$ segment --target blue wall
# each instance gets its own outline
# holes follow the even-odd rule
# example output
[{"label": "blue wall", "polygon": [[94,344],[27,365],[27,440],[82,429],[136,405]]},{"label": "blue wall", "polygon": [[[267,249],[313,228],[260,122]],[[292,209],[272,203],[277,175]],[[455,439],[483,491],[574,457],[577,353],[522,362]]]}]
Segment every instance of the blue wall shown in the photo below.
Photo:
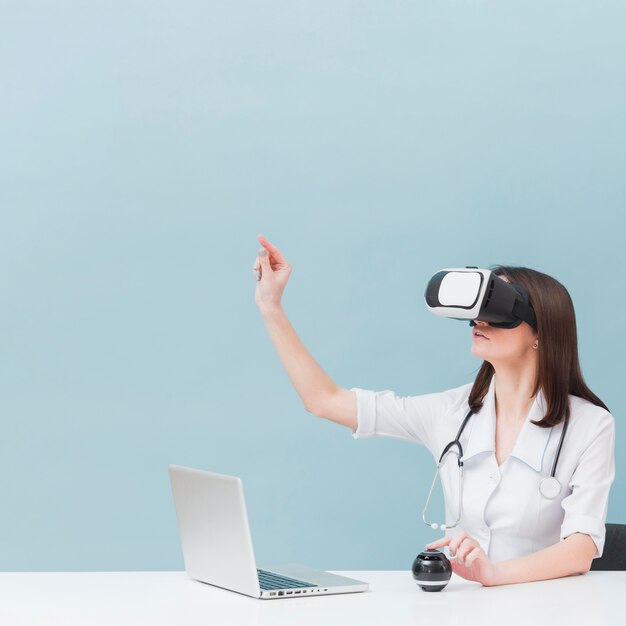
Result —
[{"label": "blue wall", "polygon": [[242,476],[260,562],[294,561],[332,569],[401,569],[435,534],[419,518],[435,465],[425,448],[388,440],[354,441],[348,431],[305,412],[276,355],[254,302],[253,264],[259,231],[280,246],[295,269],[285,292],[284,307],[306,346],[338,384],[410,394],[447,389],[471,381],[481,363],[471,355],[468,325],[434,318],[424,309],[424,282],[441,266],[521,264],[549,273],[568,286],[577,310],[582,368],[590,387],[608,404],[617,422],[617,471],[608,520],[625,521],[624,435],[624,208],[626,201],[626,47],[624,2],[366,1],[56,1],[0,0],[0,474],[2,501],[0,570],[178,569],[183,567],[167,473],[169,462]]}]

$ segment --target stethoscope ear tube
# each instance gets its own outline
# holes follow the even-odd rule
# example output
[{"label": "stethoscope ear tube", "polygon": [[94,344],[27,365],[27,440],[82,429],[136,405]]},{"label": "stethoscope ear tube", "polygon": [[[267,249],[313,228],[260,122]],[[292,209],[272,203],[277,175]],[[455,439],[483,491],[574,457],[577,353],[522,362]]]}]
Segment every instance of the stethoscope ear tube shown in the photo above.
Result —
[{"label": "stethoscope ear tube", "polygon": [[[439,529],[442,530],[455,527],[459,522],[462,516],[463,475],[463,450],[459,439],[473,411],[470,409],[465,417],[461,426],[454,440],[447,444],[442,453],[437,464],[437,469],[428,494],[422,514],[422,518],[425,524],[435,530]],[[426,520],[426,514],[433,490],[442,465],[449,454],[455,454],[457,457],[457,463],[459,470],[459,484],[458,513],[456,521],[451,524],[443,524],[431,523]],[[456,450],[452,449],[456,447]]]},{"label": "stethoscope ear tube", "polygon": [[429,491],[422,514],[422,518],[425,524],[435,530],[439,529],[444,530],[455,527],[459,522],[462,516],[462,506],[463,484],[464,479],[463,472],[463,463],[456,451],[449,450],[447,454],[453,454],[457,455],[457,459],[459,470],[459,483],[458,512],[457,519],[451,524],[445,524],[431,523],[426,520],[426,513],[437,478],[439,475],[440,469],[442,462],[438,464],[436,472],[430,487]]}]

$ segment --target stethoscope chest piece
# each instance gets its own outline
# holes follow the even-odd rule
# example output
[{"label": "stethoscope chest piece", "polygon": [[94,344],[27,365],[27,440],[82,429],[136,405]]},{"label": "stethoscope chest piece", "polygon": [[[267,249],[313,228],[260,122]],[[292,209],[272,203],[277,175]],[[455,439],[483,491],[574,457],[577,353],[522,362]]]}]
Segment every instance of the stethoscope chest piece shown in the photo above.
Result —
[{"label": "stethoscope chest piece", "polygon": [[440,550],[427,550],[420,553],[415,559],[412,566],[412,575],[417,585],[425,591],[440,591],[445,588],[451,578],[452,568],[449,559]]},{"label": "stethoscope chest piece", "polygon": [[561,487],[560,482],[553,476],[545,478],[540,482],[539,489],[541,493],[545,498],[549,499],[553,499],[557,497],[561,491]]}]

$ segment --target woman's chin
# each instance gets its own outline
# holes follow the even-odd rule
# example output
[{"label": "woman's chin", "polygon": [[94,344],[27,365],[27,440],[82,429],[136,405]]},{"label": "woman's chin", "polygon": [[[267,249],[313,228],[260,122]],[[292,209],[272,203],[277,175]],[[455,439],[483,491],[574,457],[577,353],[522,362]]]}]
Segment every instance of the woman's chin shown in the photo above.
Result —
[{"label": "woman's chin", "polygon": [[470,351],[473,355],[484,360],[488,360],[488,350],[484,350],[481,346],[476,345],[472,345]]}]

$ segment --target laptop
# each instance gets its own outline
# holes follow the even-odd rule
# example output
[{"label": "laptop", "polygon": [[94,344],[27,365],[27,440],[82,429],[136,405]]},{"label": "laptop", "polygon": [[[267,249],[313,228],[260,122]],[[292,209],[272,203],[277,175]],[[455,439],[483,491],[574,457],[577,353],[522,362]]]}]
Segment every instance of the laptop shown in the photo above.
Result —
[{"label": "laptop", "polygon": [[235,592],[262,599],[278,599],[360,592],[368,590],[368,583],[299,565],[287,565],[265,569],[257,569],[241,480],[237,477],[174,465],[169,465],[169,474],[186,570],[190,578]]}]

